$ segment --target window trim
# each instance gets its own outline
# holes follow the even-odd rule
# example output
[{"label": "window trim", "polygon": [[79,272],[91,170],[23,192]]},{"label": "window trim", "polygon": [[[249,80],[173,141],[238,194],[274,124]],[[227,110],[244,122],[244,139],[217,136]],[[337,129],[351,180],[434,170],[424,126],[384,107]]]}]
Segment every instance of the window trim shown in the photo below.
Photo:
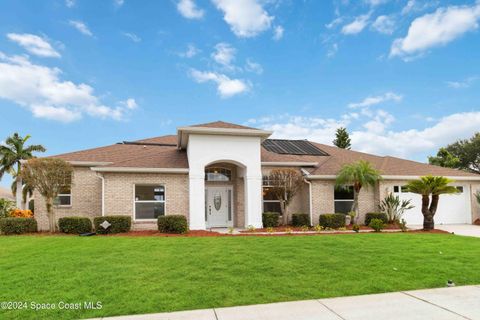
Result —
[{"label": "window trim", "polygon": [[[263,189],[266,188],[272,188],[275,186],[266,185],[262,185],[262,213],[266,212],[264,207],[264,203],[279,203],[279,204],[281,208],[281,201],[279,200],[264,200]],[[282,212],[279,212],[280,216],[282,216]]]},{"label": "window trim", "polygon": [[61,196],[65,196],[63,197],[69,196],[70,198],[70,203],[68,205],[64,205],[58,204],[57,207],[60,208],[71,208],[73,205],[73,198],[72,193],[72,189],[70,186],[70,192],[69,194],[63,193],[62,194],[58,193],[56,198],[59,198]]},{"label": "window trim", "polygon": [[353,191],[353,198],[351,199],[335,199],[335,196],[336,186],[334,186],[334,192],[333,196],[334,202],[334,210],[332,211],[335,211],[334,213],[337,213],[348,215],[348,213],[336,212],[335,206],[336,202],[351,202],[353,207],[355,199],[355,191],[353,187],[353,185],[347,187],[351,187]]},{"label": "window trim", "polygon": [[[166,184],[162,183],[133,183],[133,216],[132,218],[133,222],[154,222],[158,220],[156,219],[137,219],[136,216],[136,203],[164,203],[164,216],[168,215],[167,214],[167,189]],[[163,187],[164,189],[164,200],[144,200],[136,201],[136,186],[144,186],[159,187]]]}]

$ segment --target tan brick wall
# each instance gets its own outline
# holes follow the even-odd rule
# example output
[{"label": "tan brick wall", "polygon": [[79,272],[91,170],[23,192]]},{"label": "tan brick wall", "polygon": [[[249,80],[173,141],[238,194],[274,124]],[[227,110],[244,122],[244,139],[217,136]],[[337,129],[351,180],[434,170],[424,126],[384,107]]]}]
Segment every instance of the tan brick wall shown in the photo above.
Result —
[{"label": "tan brick wall", "polygon": [[165,211],[166,215],[172,215],[174,214],[183,215],[189,218],[189,201],[188,186],[189,184],[188,175],[184,174],[137,173],[105,173],[105,215],[127,215],[133,218],[134,210],[134,186],[137,184],[144,184],[161,185],[165,186]]},{"label": "tan brick wall", "polygon": [[[54,208],[56,219],[69,216],[81,216],[93,218],[95,216],[101,215],[101,181],[90,168],[82,167],[75,167],[72,182],[72,205],[68,207],[60,207]],[[34,192],[35,202],[35,218],[37,219],[39,230],[48,230],[48,217],[46,211],[45,202],[43,198],[38,192]]]}]

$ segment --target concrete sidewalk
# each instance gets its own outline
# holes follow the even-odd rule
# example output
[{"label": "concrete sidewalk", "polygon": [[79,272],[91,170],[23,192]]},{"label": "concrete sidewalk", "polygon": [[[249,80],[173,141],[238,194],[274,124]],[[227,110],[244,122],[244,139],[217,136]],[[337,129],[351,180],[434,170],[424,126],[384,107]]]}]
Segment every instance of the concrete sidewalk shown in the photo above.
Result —
[{"label": "concrete sidewalk", "polygon": [[165,313],[104,318],[112,320],[241,320],[359,320],[371,319],[386,320],[407,319],[411,320],[418,319],[452,320],[459,319],[480,319],[480,286],[463,286],[461,287],[431,289],[390,293],[336,298],[277,303],[236,307],[221,308]]}]

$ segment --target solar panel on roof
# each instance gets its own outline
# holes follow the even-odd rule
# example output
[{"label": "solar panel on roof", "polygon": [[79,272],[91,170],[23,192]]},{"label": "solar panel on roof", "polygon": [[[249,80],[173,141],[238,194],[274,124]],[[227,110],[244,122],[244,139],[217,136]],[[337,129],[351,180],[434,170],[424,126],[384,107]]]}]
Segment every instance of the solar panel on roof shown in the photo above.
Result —
[{"label": "solar panel on roof", "polygon": [[268,151],[280,154],[305,155],[327,156],[328,154],[317,147],[308,141],[304,140],[292,140],[270,139],[266,139],[261,145]]}]

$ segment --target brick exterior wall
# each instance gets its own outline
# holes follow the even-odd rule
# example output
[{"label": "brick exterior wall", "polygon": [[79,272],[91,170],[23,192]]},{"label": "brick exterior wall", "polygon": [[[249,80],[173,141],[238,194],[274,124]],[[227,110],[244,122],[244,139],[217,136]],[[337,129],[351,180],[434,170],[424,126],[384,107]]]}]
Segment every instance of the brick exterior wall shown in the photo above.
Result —
[{"label": "brick exterior wall", "polygon": [[[92,218],[101,215],[101,180],[97,177],[95,172],[86,167],[75,167],[72,182],[72,205],[68,207],[60,207],[54,208],[56,219],[69,216],[82,216]],[[48,230],[49,226],[48,221],[44,198],[36,191],[34,192],[35,204],[35,217],[37,220],[39,230],[44,231]]]}]

